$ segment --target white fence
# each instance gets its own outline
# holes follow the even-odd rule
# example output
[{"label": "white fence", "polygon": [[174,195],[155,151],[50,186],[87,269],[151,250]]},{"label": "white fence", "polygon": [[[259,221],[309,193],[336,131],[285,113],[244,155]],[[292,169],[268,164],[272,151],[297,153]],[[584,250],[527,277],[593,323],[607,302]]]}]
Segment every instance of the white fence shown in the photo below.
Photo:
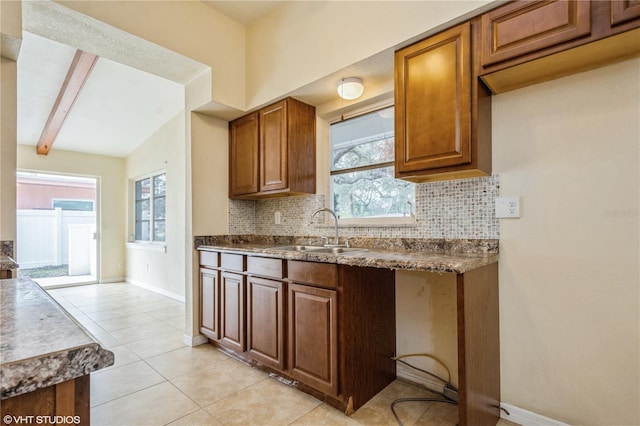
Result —
[{"label": "white fence", "polygon": [[58,207],[54,210],[17,210],[17,259],[21,269],[26,269],[45,266],[70,265],[69,275],[91,274],[95,269],[95,241],[94,237],[96,217],[95,212],[75,211],[62,210]]}]

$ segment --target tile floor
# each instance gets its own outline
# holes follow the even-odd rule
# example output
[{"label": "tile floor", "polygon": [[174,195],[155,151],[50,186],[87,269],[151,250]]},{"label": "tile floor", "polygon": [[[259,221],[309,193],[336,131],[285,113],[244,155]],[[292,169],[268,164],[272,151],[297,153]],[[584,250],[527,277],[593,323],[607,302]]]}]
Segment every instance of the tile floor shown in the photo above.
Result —
[{"label": "tile floor", "polygon": [[[183,344],[185,304],[129,284],[117,283],[50,289],[49,293],[115,355],[115,366],[93,373],[91,379],[91,421],[93,425],[143,426],[150,425],[274,425],[397,425],[389,406],[395,398],[430,396],[429,392],[407,383],[395,381],[350,417],[301,392],[286,386],[262,372],[251,368],[221,353],[208,344],[192,348]],[[449,404],[420,402],[398,404],[397,411],[404,425],[457,425],[457,407]],[[514,425],[501,419],[498,426]]]}]

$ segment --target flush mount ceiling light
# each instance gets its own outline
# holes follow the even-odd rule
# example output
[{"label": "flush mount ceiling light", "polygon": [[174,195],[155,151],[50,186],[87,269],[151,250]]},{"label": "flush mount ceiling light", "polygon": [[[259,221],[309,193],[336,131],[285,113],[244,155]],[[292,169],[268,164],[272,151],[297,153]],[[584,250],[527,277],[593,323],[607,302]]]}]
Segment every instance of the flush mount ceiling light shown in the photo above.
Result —
[{"label": "flush mount ceiling light", "polygon": [[337,90],[340,97],[347,100],[351,100],[359,98],[363,94],[364,90],[364,86],[362,81],[360,78],[353,77],[349,78],[340,79]]}]

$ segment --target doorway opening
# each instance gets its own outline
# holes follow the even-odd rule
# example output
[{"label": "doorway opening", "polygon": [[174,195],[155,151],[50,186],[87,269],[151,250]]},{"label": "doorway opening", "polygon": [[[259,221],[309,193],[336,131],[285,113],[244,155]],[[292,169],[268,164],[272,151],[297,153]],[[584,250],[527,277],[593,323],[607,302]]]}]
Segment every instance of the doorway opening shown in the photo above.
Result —
[{"label": "doorway opening", "polygon": [[20,266],[18,276],[29,277],[44,287],[57,287],[61,286],[96,283],[98,275],[97,236],[97,178],[81,176],[19,171],[17,175],[17,261]]}]

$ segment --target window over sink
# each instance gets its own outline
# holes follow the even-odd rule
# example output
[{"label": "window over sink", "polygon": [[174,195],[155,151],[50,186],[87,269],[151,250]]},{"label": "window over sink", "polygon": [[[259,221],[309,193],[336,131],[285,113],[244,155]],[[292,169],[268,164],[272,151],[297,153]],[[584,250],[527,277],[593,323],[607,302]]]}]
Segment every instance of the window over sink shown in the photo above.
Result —
[{"label": "window over sink", "polygon": [[332,207],[340,219],[341,223],[356,224],[361,223],[378,224],[413,223],[415,200],[415,184],[394,177],[394,106],[388,106],[347,119],[332,123],[330,127],[331,154],[330,159],[330,192]]}]

